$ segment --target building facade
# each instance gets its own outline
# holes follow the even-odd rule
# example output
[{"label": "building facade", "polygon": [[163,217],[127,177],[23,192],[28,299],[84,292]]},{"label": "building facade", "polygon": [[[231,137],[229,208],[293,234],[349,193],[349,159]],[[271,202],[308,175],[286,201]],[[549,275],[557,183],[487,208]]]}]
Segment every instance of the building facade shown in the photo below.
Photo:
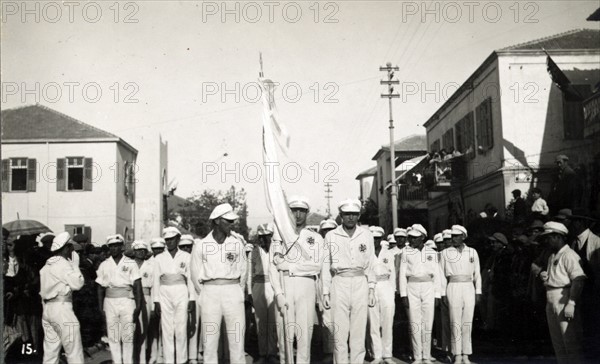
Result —
[{"label": "building facade", "polygon": [[[498,214],[503,217],[505,208],[512,197],[511,191],[518,188],[524,193],[537,186],[542,189],[544,197],[548,195],[555,170],[554,162],[556,155],[565,154],[570,158],[570,165],[578,171],[582,180],[586,180],[586,197],[590,194],[593,168],[598,161],[600,146],[597,139],[584,137],[583,100],[591,96],[600,78],[600,32],[595,30],[578,30],[494,51],[425,124],[429,152],[442,154],[442,160],[431,173],[429,210],[429,226],[432,231],[438,231],[454,223],[468,223],[489,205],[498,209]],[[553,60],[570,82],[568,88],[557,82],[557,75],[550,72],[549,59]],[[454,155],[443,160],[443,154]]]},{"label": "building facade", "polygon": [[72,234],[85,233],[94,241],[101,242],[110,234],[120,233],[130,241],[135,238],[135,167],[137,163],[137,150],[117,136],[96,128],[51,109],[40,105],[34,105],[2,111],[2,221],[7,222],[18,219],[30,219],[39,221],[55,232],[68,231]]}]

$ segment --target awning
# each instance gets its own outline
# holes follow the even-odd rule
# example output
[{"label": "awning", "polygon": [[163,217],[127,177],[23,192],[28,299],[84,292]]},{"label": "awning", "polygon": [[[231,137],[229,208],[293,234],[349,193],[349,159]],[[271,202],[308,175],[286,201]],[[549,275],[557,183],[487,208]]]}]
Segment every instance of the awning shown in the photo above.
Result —
[{"label": "awning", "polygon": [[423,163],[428,154],[424,154],[424,155],[407,160],[401,163],[395,170],[396,172],[400,172],[400,174],[395,180],[396,183],[403,178],[410,172]]}]

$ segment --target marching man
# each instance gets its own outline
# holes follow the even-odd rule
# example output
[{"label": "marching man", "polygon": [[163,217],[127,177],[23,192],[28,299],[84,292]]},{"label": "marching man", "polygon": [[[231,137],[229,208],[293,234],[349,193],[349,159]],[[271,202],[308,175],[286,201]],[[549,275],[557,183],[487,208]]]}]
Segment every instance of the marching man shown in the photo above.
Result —
[{"label": "marching man", "polygon": [[[390,242],[375,238],[374,244],[376,257],[374,267],[377,283],[375,291],[376,299],[375,306],[368,309],[368,315],[370,326],[370,335],[374,359],[373,363],[379,363],[383,359],[386,364],[393,364],[392,354],[393,342],[393,327],[395,308],[395,293],[396,281],[395,258],[394,251],[389,248]],[[379,229],[375,232],[378,235],[383,233],[383,229]],[[389,235],[388,239],[393,239],[393,235]]]},{"label": "marching man", "polygon": [[[365,339],[368,311],[368,307],[375,306],[375,294],[376,278],[374,268],[375,260],[373,236],[368,229],[357,225],[361,209],[361,201],[350,199],[341,202],[338,208],[342,219],[342,225],[328,233],[325,240],[326,256],[321,272],[323,279],[323,301],[325,309],[332,309],[333,318],[336,328],[334,332],[335,350],[335,364],[356,363],[363,363],[365,354]],[[352,356],[349,361],[348,352],[348,338],[350,342],[350,352]]]},{"label": "marching man", "polygon": [[[149,328],[147,341],[148,345],[151,345],[149,364],[155,364],[158,362],[162,362],[163,355],[162,354],[162,347],[160,331],[160,317],[157,316],[154,310],[154,305],[153,296],[151,296],[150,306],[151,305]],[[153,256],[153,266],[154,264],[154,258],[165,250],[165,240],[161,237],[151,239],[150,245]],[[152,277],[152,283],[154,282]]]},{"label": "marching man", "polygon": [[[201,354],[202,350],[202,342],[200,339],[200,329],[198,325],[200,314],[199,300],[195,299],[196,306],[194,310],[195,315],[193,317],[189,317],[193,320],[193,325],[196,329],[192,335],[189,340],[188,352],[189,364],[197,364],[199,359],[203,359]],[[196,242],[192,235],[188,234],[181,235],[181,237],[178,245],[179,249],[190,254],[191,254],[193,247]],[[199,292],[196,292],[196,297],[198,296]],[[189,281],[193,284],[193,282]]]},{"label": "marching man", "polygon": [[245,324],[244,290],[247,277],[247,265],[244,245],[241,239],[237,238],[231,234],[231,229],[238,215],[234,213],[231,205],[226,203],[218,205],[214,208],[209,218],[212,228],[211,232],[199,243],[195,245],[192,252],[191,273],[192,280],[196,289],[200,294],[199,298],[201,310],[201,336],[203,340],[204,352],[204,364],[215,364],[219,362],[218,351],[222,319],[225,321],[229,350],[229,356],[231,364],[240,364],[245,363],[245,354],[244,350]]},{"label": "marching man", "polygon": [[118,234],[107,237],[107,243],[111,256],[102,262],[97,271],[99,308],[105,312],[109,343],[113,364],[133,363],[133,347],[135,326],[143,306],[143,291],[138,266],[134,260],[123,255],[124,238]]},{"label": "marching man", "polygon": [[267,360],[271,360],[277,356],[277,334],[276,311],[274,299],[274,292],[270,282],[269,274],[270,260],[269,254],[271,247],[274,230],[274,226],[269,223],[258,225],[257,232],[259,241],[259,245],[252,250],[251,255],[251,271],[248,290],[252,293],[252,300],[255,311],[255,317],[258,330],[258,339],[259,353],[260,357],[257,363],[263,363]]},{"label": "marching man", "polygon": [[547,271],[542,271],[539,275],[546,287],[547,297],[546,313],[553,346],[558,363],[577,363],[581,361],[581,340],[582,328],[581,313],[577,306],[585,282],[586,276],[581,265],[581,260],[578,254],[565,243],[569,231],[563,224],[556,222],[549,222],[544,225],[544,230],[540,235],[552,253],[548,260]]},{"label": "marching man", "polygon": [[188,359],[188,352],[187,348],[188,336],[193,334],[195,327],[192,321],[188,327],[188,316],[195,317],[195,307],[196,291],[191,281],[190,266],[191,254],[179,249],[178,246],[181,235],[178,229],[174,227],[165,227],[163,231],[163,238],[165,239],[167,250],[155,257],[153,277],[154,281],[153,287],[154,291],[153,296],[156,314],[160,317],[162,333],[163,355],[165,363],[186,363]]},{"label": "marching man", "polygon": [[[319,278],[317,284],[317,300],[319,309],[317,313],[319,317],[319,324],[322,330],[323,344],[323,351],[324,357],[322,361],[324,363],[333,363],[334,343],[333,335],[334,327],[332,316],[332,310],[323,308],[323,289],[322,278],[319,274]],[[331,231],[338,227],[337,223],[332,219],[329,219],[321,221],[319,229],[319,234],[324,238]]]},{"label": "marching man", "polygon": [[[269,274],[271,284],[274,290],[277,307],[280,313],[278,317],[280,361],[284,364],[285,356],[285,339],[283,330],[291,335],[287,339],[290,344],[295,336],[297,344],[297,363],[311,363],[311,343],[313,327],[316,317],[316,278],[320,272],[325,254],[323,238],[319,234],[305,228],[306,220],[310,207],[305,197],[295,196],[289,199],[288,204],[294,217],[298,239],[289,246],[282,242],[274,245],[272,249],[273,262]],[[284,327],[283,320],[283,312],[287,309],[288,327]],[[280,278],[281,271],[283,275],[283,281]],[[290,326],[294,330],[287,330]]]},{"label": "marching man", "polygon": [[471,336],[475,304],[481,300],[481,281],[479,256],[476,250],[465,245],[464,240],[467,236],[467,229],[460,225],[453,225],[451,229],[452,241],[452,246],[443,251],[441,257],[442,271],[447,279],[446,298],[449,309],[452,352],[454,356],[454,363],[470,363],[469,357],[472,353],[472,343]]},{"label": "marching man", "polygon": [[139,329],[141,336],[138,340],[138,344],[136,347],[140,351],[135,356],[139,355],[139,364],[147,364],[146,351],[147,343],[149,343],[149,324],[153,303],[151,296],[153,281],[154,259],[153,257],[146,259],[149,249],[148,243],[142,240],[137,240],[132,243],[132,248],[135,262],[137,263],[141,278],[141,281],[145,304],[140,315],[140,321],[142,330]]},{"label": "marching man", "polygon": [[42,323],[44,332],[44,363],[59,364],[60,351],[63,346],[69,364],[79,364],[84,362],[84,358],[79,323],[74,313],[72,305],[72,292],[81,289],[84,283],[84,279],[77,264],[69,260],[74,249],[68,232],[63,232],[54,237],[50,250],[54,255],[47,260],[44,266],[40,271],[40,293],[43,303]]},{"label": "marching man", "polygon": [[404,252],[400,266],[399,279],[400,293],[404,306],[408,308],[413,355],[416,362],[431,363],[431,337],[433,325],[436,299],[440,299],[440,291],[441,287],[439,283],[440,275],[437,252],[429,246],[424,245],[428,233],[423,226],[416,223],[408,233],[409,247]]}]

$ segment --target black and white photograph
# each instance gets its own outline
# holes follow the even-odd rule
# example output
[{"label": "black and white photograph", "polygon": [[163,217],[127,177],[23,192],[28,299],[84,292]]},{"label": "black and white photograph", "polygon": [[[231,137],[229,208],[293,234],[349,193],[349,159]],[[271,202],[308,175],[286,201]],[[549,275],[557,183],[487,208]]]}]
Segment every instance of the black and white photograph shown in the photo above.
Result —
[{"label": "black and white photograph", "polygon": [[596,0],[372,0],[136,0],[0,0],[0,78],[2,271],[1,364],[445,364],[492,363],[583,364],[600,362],[600,2]]}]

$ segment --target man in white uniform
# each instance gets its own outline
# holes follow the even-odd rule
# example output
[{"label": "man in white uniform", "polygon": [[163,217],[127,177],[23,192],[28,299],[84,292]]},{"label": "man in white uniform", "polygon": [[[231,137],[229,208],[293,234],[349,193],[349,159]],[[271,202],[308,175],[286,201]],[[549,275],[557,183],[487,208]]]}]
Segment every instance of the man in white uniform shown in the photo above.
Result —
[{"label": "man in white uniform", "polygon": [[196,329],[193,322],[189,317],[195,317],[196,297],[195,287],[191,281],[190,264],[191,257],[189,253],[180,250],[178,246],[181,235],[178,229],[174,227],[165,227],[162,232],[168,249],[155,257],[154,270],[153,298],[155,305],[156,314],[161,317],[163,356],[165,363],[185,363],[189,360],[187,347],[188,339]]},{"label": "man in white uniform", "polygon": [[133,242],[131,247],[133,251],[134,259],[137,263],[141,278],[142,287],[144,298],[144,305],[138,321],[138,330],[136,330],[136,343],[134,357],[141,364],[147,364],[147,352],[150,315],[153,310],[153,300],[151,296],[152,292],[154,263],[154,257],[147,258],[149,251],[149,246],[147,242],[142,240],[137,240]]},{"label": "man in white uniform", "polygon": [[[389,247],[389,241],[375,239],[374,245],[376,258],[374,267],[377,283],[375,291],[376,301],[375,306],[368,309],[369,329],[374,359],[374,363],[380,363],[383,359],[386,364],[393,364],[392,354],[393,344],[393,327],[395,308],[394,300],[396,283],[395,258],[394,252]],[[393,234],[387,239],[393,238]]]},{"label": "man in white uniform", "polygon": [[[338,207],[342,220],[342,225],[327,234],[325,243],[326,249],[326,256],[321,273],[323,280],[324,307],[332,310],[336,330],[334,331],[335,351],[334,357],[336,364],[354,363],[363,363],[365,354],[365,337],[368,312],[368,307],[375,306],[375,294],[376,278],[374,269],[375,259],[373,237],[369,230],[357,225],[361,209],[361,202],[351,199],[342,201]],[[349,350],[352,356],[349,361]],[[348,347],[348,338],[350,345],[350,351]]]},{"label": "man in white uniform", "polygon": [[582,290],[585,284],[586,276],[581,265],[581,260],[578,254],[565,243],[569,231],[563,224],[556,222],[549,222],[544,225],[544,230],[540,235],[546,245],[552,252],[548,260],[547,271],[541,272],[539,276],[544,282],[547,294],[546,314],[551,337],[558,363],[581,363],[582,351],[581,343],[582,335],[582,328],[581,311],[578,307]]},{"label": "man in white uniform", "polygon": [[[199,359],[202,360],[202,342],[200,338],[200,329],[199,325],[200,313],[199,301],[197,298],[195,302],[194,316],[189,318],[193,321],[190,325],[196,328],[189,340],[188,352],[189,364],[197,364]],[[192,235],[188,234],[181,235],[181,237],[178,245],[179,249],[190,254],[191,254],[195,241]],[[200,293],[196,291],[196,298]],[[193,285],[190,278],[189,282]]]},{"label": "man in white uniform", "polygon": [[[334,344],[334,339],[333,335],[334,327],[332,315],[332,310],[323,308],[323,289],[322,278],[320,274],[317,283],[317,300],[319,309],[317,312],[322,333],[323,351],[324,357],[321,361],[325,364],[333,362]],[[332,219],[327,219],[320,222],[319,233],[323,238],[331,231],[338,227],[338,224]]]},{"label": "man in white uniform", "polygon": [[[288,204],[295,219],[296,232],[298,236],[297,242],[274,242],[272,249],[273,264],[270,268],[270,281],[274,290],[277,307],[279,311],[278,319],[280,358],[282,364],[285,359],[285,345],[283,318],[283,310],[287,311],[287,339],[290,344],[295,336],[297,347],[297,354],[296,363],[310,363],[311,355],[311,343],[313,328],[316,318],[316,277],[320,273],[325,254],[323,238],[318,234],[306,228],[306,220],[310,207],[306,198],[301,196],[294,196],[289,199]],[[279,277],[283,273],[283,280]]]},{"label": "man in white uniform", "polygon": [[251,251],[251,267],[248,291],[252,293],[252,301],[255,312],[255,317],[258,334],[259,358],[258,363],[264,363],[267,361],[274,361],[277,355],[277,333],[276,310],[274,299],[274,292],[270,283],[269,274],[270,261],[269,254],[272,242],[274,227],[271,223],[259,225],[257,229],[259,244]]},{"label": "man in white uniform", "polygon": [[70,259],[72,255],[73,249],[69,233],[63,232],[54,237],[50,250],[54,255],[47,260],[44,266],[40,271],[40,294],[43,304],[42,324],[44,332],[44,352],[43,363],[54,364],[59,363],[60,351],[63,346],[69,364],[79,364],[84,362],[83,350],[80,332],[80,326],[72,308],[72,292],[81,289],[84,283],[84,279],[78,267]]},{"label": "man in white uniform", "polygon": [[[154,307],[154,299],[152,295],[150,303],[151,307],[149,323],[149,328],[147,341],[148,345],[151,345],[149,363],[152,364],[163,361],[161,337],[160,332],[160,317],[157,316]],[[161,237],[151,239],[151,250],[154,258],[165,250],[165,240]],[[152,283],[154,282],[152,277]]]},{"label": "man in white uniform", "polygon": [[99,308],[105,312],[109,342],[113,363],[118,364],[133,362],[133,348],[135,327],[143,304],[143,293],[140,274],[137,264],[134,260],[123,255],[124,238],[119,234],[108,236],[107,241],[111,256],[101,263],[97,271]]},{"label": "man in white uniform", "polygon": [[410,247],[405,249],[400,267],[399,278],[400,293],[404,306],[408,308],[413,352],[413,356],[416,362],[431,363],[431,349],[432,331],[434,316],[435,300],[440,298],[440,273],[437,252],[429,246],[425,246],[425,240],[427,236],[427,232],[421,224],[414,224],[408,235]]},{"label": "man in white uniform", "polygon": [[247,265],[244,245],[241,239],[237,238],[231,234],[231,228],[238,216],[229,204],[224,203],[215,207],[210,216],[212,230],[200,243],[195,245],[192,252],[192,279],[197,291],[200,291],[201,323],[201,336],[203,340],[204,352],[204,364],[218,364],[218,350],[222,319],[225,321],[229,350],[229,356],[231,364],[240,364],[245,363],[244,343],[245,339],[245,321],[244,292],[247,276]]},{"label": "man in white uniform", "polygon": [[453,225],[451,229],[452,241],[453,246],[444,250],[441,256],[442,272],[447,277],[446,298],[449,309],[452,352],[454,356],[454,363],[470,363],[469,357],[472,353],[472,343],[471,336],[475,304],[481,300],[481,281],[479,256],[476,250],[465,245],[464,240],[467,236],[467,231],[462,225]]}]

